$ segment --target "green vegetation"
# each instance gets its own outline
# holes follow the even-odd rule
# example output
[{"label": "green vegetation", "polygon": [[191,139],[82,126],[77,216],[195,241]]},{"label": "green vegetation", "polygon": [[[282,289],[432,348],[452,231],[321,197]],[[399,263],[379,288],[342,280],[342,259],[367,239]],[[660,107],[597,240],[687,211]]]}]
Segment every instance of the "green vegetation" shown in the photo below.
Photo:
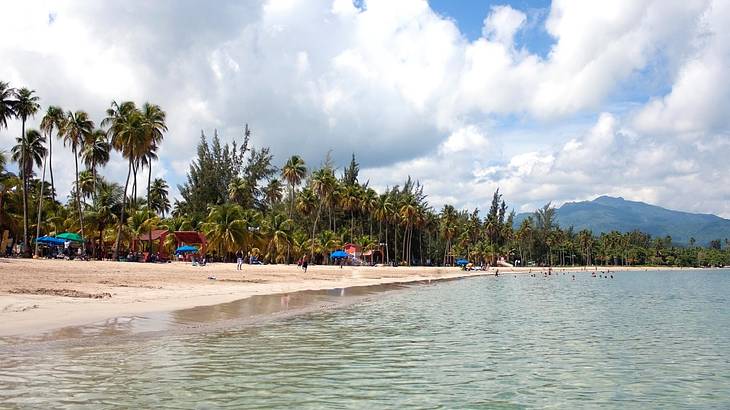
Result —
[{"label": "green vegetation", "polygon": [[[484,217],[479,210],[458,210],[449,204],[436,211],[429,204],[422,185],[408,176],[402,184],[378,192],[359,178],[359,165],[354,154],[349,164],[340,170],[327,154],[319,165],[308,164],[297,154],[278,164],[267,147],[250,147],[251,130],[246,125],[238,142],[222,143],[216,131],[211,138],[202,134],[185,182],[179,188],[181,197],[171,205],[168,184],[162,179],[152,179],[152,169],[167,128],[165,112],[157,105],[146,103],[139,107],[133,101],[112,102],[99,126],[83,111],[64,111],[59,107],[49,106],[40,121],[40,132],[25,126],[41,108],[33,90],[16,90],[0,81],[0,130],[6,130],[8,121],[20,120],[22,131],[8,157],[0,155],[0,227],[25,245],[25,255],[30,257],[31,231],[36,237],[68,231],[86,235],[89,255],[98,258],[115,258],[129,248],[132,238],[144,237],[146,251],[159,252],[152,240],[153,229],[204,231],[209,241],[209,258],[231,261],[237,251],[249,252],[270,263],[290,263],[306,255],[316,263],[329,263],[328,254],[348,243],[358,244],[364,252],[373,251],[377,262],[411,265],[449,265],[462,256],[477,264],[496,263],[501,257],[512,263],[548,266],[589,264],[709,266],[730,265],[730,244],[727,239],[712,241],[708,247],[699,247],[691,240],[689,246],[677,247],[670,237],[654,237],[638,231],[623,233],[615,231],[596,235],[587,230],[559,227],[556,210],[549,204],[516,222],[501,194],[496,191]],[[58,138],[74,153],[75,178],[72,191],[64,204],[57,197],[51,162],[53,138]],[[109,160],[111,151],[116,149],[127,162],[127,174],[124,186],[106,180],[98,172]],[[19,164],[17,176],[6,170],[7,159]],[[137,187],[137,175],[148,177],[146,187]],[[169,253],[175,245],[170,236],[164,245]],[[46,182],[46,168],[50,177],[50,187]]]}]

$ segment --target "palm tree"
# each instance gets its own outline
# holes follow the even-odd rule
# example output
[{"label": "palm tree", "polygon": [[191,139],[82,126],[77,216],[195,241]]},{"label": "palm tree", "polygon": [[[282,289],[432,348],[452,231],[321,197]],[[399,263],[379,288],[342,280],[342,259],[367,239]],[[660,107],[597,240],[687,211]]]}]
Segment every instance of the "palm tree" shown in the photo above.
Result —
[{"label": "palm tree", "polygon": [[337,182],[332,169],[328,167],[323,167],[312,174],[311,184],[312,186],[312,190],[319,198],[317,210],[317,214],[314,221],[312,231],[312,245],[310,254],[310,258],[313,258],[314,254],[314,240],[317,226],[321,213],[323,203],[329,203],[336,188]]},{"label": "palm tree", "polygon": [[201,226],[211,247],[217,249],[219,256],[225,258],[226,253],[233,252],[239,247],[244,244],[248,233],[248,228],[243,218],[243,210],[239,205],[233,204],[211,205],[209,214],[206,220]]},{"label": "palm tree", "polygon": [[378,220],[379,227],[378,242],[382,241],[382,224],[386,222],[385,241],[386,263],[389,263],[388,238],[388,229],[387,224],[393,211],[393,205],[389,194],[383,194],[378,197],[373,210],[374,217]]},{"label": "palm tree", "polygon": [[[291,219],[293,216],[294,200],[296,187],[302,182],[307,173],[307,168],[303,159],[299,155],[294,155],[288,159],[281,171],[281,177],[288,183],[290,196],[289,218]],[[287,263],[290,263],[290,247],[288,244],[287,249]]]},{"label": "palm tree", "polygon": [[[41,164],[45,165],[44,159],[46,154],[46,150],[44,146],[45,138],[37,130],[29,129],[26,133],[25,139],[16,138],[17,144],[11,149],[11,159],[18,163],[21,176],[26,190],[29,190],[30,179],[33,174],[33,169],[34,165],[41,167]],[[41,183],[41,188],[39,198],[39,208],[41,207],[43,196],[43,183]],[[40,208],[39,210],[36,238],[39,236],[40,222]],[[36,242],[36,254],[38,246]],[[25,161],[23,164],[21,161]]]},{"label": "palm tree", "polygon": [[128,159],[128,173],[126,179],[123,193],[123,197],[113,255],[115,261],[118,257],[122,229],[125,219],[124,217],[127,204],[127,191],[133,165],[140,156],[140,152],[145,142],[145,137],[143,128],[141,114],[133,102],[129,101],[119,104],[114,100],[107,112],[107,117],[101,122],[103,127],[110,126],[107,132],[111,139],[112,147],[120,152],[124,158]]},{"label": "palm tree", "polygon": [[267,256],[270,262],[277,263],[277,257],[285,244],[288,248],[290,244],[290,238],[293,221],[285,216],[284,215],[272,213],[264,224],[264,231],[269,238],[269,242],[267,246]]},{"label": "palm tree", "polygon": [[115,183],[107,183],[102,178],[96,186],[95,200],[92,207],[87,213],[87,219],[91,220],[98,232],[98,244],[95,249],[96,251],[97,259],[102,260],[104,253],[104,232],[106,228],[114,225],[116,218],[116,213],[122,202],[122,187]]},{"label": "palm tree", "polygon": [[11,160],[18,163],[20,173],[22,178],[29,180],[34,173],[33,170],[34,166],[42,167],[43,159],[47,151],[43,144],[45,143],[45,139],[39,131],[30,128],[26,133],[25,138],[21,139],[20,137],[16,138],[16,144],[11,150]]},{"label": "palm tree", "polygon": [[85,254],[86,250],[85,245],[83,218],[83,213],[81,205],[81,189],[79,181],[79,171],[78,167],[79,151],[84,149],[84,145],[85,141],[89,140],[94,128],[94,124],[85,111],[76,111],[75,113],[68,111],[66,116],[66,120],[63,126],[63,134],[64,146],[67,144],[71,146],[75,161],[76,195],[76,199],[78,211],[81,235],[84,240],[82,243],[82,253]]},{"label": "palm tree", "polygon": [[148,205],[154,211],[160,214],[164,218],[165,214],[170,210],[170,202],[168,198],[168,191],[169,187],[165,180],[157,178],[153,180],[150,190],[150,201]]},{"label": "palm tree", "polygon": [[[156,104],[145,103],[142,108],[141,112],[144,141],[143,151],[141,153],[143,164],[147,166],[148,170],[147,198],[148,208],[148,213],[150,209],[150,199],[152,179],[152,162],[157,159],[156,152],[164,137],[164,132],[167,132],[166,119],[166,113]],[[148,233],[149,237],[149,245],[151,250],[152,244],[152,230],[150,229]]]},{"label": "palm tree", "polygon": [[40,129],[47,134],[48,150],[48,165],[51,183],[51,190],[53,199],[55,200],[56,191],[55,190],[55,185],[52,166],[52,133],[54,128],[56,129],[57,137],[61,138],[61,129],[65,119],[64,111],[59,106],[49,106],[44,116],[41,121]]},{"label": "palm tree", "polygon": [[93,188],[92,192],[96,195],[97,174],[97,166],[104,166],[109,161],[110,157],[111,145],[108,140],[106,132],[100,129],[96,129],[92,133],[88,135],[88,139],[85,141],[81,155],[86,168],[91,171],[93,182]]},{"label": "palm tree", "polygon": [[7,120],[16,117],[15,107],[17,102],[15,99],[16,95],[16,90],[10,87],[7,82],[0,81],[0,129],[7,128]]},{"label": "palm tree", "polygon": [[[14,112],[17,117],[21,119],[21,139],[23,139],[22,145],[25,146],[25,136],[26,138],[25,126],[27,119],[34,116],[41,107],[38,103],[39,99],[37,96],[33,95],[35,91],[27,88],[22,88],[16,92],[17,99],[14,105]],[[23,228],[24,234],[23,251],[24,255],[28,255],[29,250],[28,235],[28,197],[27,193],[28,187],[28,176],[24,174],[23,179]],[[21,159],[21,164],[26,164],[26,159]]]},{"label": "palm tree", "polygon": [[344,187],[342,194],[340,198],[342,204],[342,208],[350,212],[351,219],[350,234],[350,241],[354,242],[354,214],[356,209],[357,211],[360,207],[360,189],[359,185],[351,184]]},{"label": "palm tree", "polygon": [[289,184],[290,190],[290,202],[289,217],[291,219],[294,205],[294,193],[295,189],[302,181],[306,175],[307,171],[306,165],[303,159],[297,155],[293,155],[286,163],[281,170],[281,177]]},{"label": "palm tree", "polygon": [[282,200],[282,185],[280,180],[275,178],[271,179],[263,191],[266,202],[273,208],[274,204]]}]

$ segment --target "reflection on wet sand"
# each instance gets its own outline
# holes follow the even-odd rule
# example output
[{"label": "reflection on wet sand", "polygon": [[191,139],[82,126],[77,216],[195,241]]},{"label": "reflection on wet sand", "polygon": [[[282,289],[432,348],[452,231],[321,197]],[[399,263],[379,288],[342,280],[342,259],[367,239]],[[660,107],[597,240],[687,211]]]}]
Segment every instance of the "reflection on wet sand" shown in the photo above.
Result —
[{"label": "reflection on wet sand", "polygon": [[27,348],[44,343],[83,344],[103,343],[110,338],[119,341],[141,337],[151,337],[167,335],[223,330],[314,311],[348,305],[369,296],[407,288],[409,284],[387,284],[379,285],[304,291],[271,295],[259,295],[227,303],[166,312],[151,313],[143,316],[125,316],[87,325],[66,327],[38,335],[0,338],[0,350],[7,349]]}]

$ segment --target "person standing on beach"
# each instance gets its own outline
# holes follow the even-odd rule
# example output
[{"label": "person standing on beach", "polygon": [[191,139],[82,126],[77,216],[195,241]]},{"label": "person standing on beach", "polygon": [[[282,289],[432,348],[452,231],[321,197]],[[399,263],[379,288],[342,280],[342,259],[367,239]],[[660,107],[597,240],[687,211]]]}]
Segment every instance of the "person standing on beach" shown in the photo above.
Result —
[{"label": "person standing on beach", "polygon": [[236,253],[237,261],[237,270],[242,270],[243,258],[243,254],[241,250],[240,250]]},{"label": "person standing on beach", "polygon": [[307,272],[308,264],[308,258],[305,256],[303,259],[302,263],[302,267],[305,273]]}]

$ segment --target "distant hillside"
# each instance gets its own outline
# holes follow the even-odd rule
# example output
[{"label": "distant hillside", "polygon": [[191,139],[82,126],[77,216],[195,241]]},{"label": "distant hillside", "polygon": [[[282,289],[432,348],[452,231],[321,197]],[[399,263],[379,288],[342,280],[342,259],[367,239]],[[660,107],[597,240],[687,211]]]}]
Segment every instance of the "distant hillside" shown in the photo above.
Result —
[{"label": "distant hillside", "polygon": [[[601,196],[592,201],[566,203],[556,210],[558,224],[563,228],[573,226],[575,230],[590,229],[596,234],[615,230],[623,232],[628,232],[636,229],[650,234],[654,237],[671,236],[674,243],[686,245],[693,236],[699,245],[706,245],[712,240],[730,238],[730,220],[708,214],[698,214],[669,210],[658,206],[606,196]],[[515,217],[515,226],[519,226],[523,219],[531,215],[531,213],[521,213]]]}]

